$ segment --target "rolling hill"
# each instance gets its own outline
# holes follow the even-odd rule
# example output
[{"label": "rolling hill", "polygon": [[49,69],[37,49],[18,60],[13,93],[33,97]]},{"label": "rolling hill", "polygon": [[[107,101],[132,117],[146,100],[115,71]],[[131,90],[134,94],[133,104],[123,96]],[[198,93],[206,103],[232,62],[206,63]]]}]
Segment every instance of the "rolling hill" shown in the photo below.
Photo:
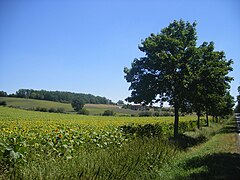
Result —
[{"label": "rolling hill", "polygon": [[[48,109],[51,108],[64,108],[67,114],[68,113],[75,113],[70,103],[63,103],[50,101],[42,100],[28,99],[22,98],[4,97],[0,97],[0,101],[6,101],[8,107],[13,107],[17,108],[24,109],[32,110],[37,108],[38,107],[44,107]],[[90,113],[90,115],[98,115],[102,114],[105,110],[112,110],[118,115],[137,115],[138,113],[138,111],[127,109],[122,109],[121,106],[114,105],[100,104],[85,104],[84,108],[86,108]]]}]

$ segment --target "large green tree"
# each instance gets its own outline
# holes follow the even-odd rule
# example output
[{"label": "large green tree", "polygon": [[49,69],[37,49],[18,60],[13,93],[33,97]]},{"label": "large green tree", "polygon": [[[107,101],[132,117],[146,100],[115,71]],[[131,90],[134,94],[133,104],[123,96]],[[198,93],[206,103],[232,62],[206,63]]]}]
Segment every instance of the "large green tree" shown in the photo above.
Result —
[{"label": "large green tree", "polygon": [[232,60],[227,60],[223,51],[215,51],[213,42],[208,43],[204,42],[197,50],[197,58],[193,59],[193,63],[191,63],[191,69],[192,73],[191,82],[189,85],[189,89],[188,98],[191,103],[191,106],[197,114],[198,118],[198,129],[200,125],[199,119],[201,114],[205,111],[207,122],[208,126],[208,114],[214,111],[219,111],[222,106],[226,101],[226,96],[230,102],[230,94],[227,92],[230,87],[229,83],[234,79],[228,76],[229,71],[232,71],[231,63],[232,65]]},{"label": "large green tree", "polygon": [[196,42],[197,38],[196,33],[196,23],[183,22],[183,20],[177,21],[176,20],[168,25],[169,26],[161,30],[160,34],[152,34],[142,42],[139,47],[140,51],[144,52],[145,56],[134,60],[131,68],[124,68],[126,81],[130,83],[131,97],[125,99],[130,102],[147,104],[166,101],[175,108],[174,135],[176,137],[178,133],[179,111],[182,107],[183,110],[188,104],[187,96],[189,83],[190,83],[192,73],[190,67],[193,59],[195,59],[196,54]]}]

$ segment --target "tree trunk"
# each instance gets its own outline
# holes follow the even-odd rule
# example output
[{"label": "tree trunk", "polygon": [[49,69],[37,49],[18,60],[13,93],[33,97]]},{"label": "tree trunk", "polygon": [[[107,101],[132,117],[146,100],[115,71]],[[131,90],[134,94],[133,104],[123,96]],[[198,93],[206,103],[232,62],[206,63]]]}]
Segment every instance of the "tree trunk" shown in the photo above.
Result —
[{"label": "tree trunk", "polygon": [[200,129],[200,113],[198,113],[197,116],[198,117],[197,120],[197,128]]},{"label": "tree trunk", "polygon": [[177,138],[178,134],[178,130],[179,116],[179,109],[176,105],[176,107],[174,107],[174,113],[175,117],[174,126],[174,138]]},{"label": "tree trunk", "polygon": [[206,111],[206,126],[208,127],[209,126],[208,113]]}]

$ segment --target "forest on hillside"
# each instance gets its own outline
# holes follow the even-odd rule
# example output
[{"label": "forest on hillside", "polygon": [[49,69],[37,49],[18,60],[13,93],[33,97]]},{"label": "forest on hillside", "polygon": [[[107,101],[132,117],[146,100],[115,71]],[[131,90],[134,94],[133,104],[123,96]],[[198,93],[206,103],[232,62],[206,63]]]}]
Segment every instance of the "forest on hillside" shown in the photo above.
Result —
[{"label": "forest on hillside", "polygon": [[52,91],[42,90],[24,89],[20,89],[14,94],[9,94],[9,96],[6,92],[2,91],[1,90],[0,96],[16,97],[23,98],[35,99],[42,100],[47,100],[51,101],[67,103],[71,103],[73,100],[74,99],[81,99],[86,105],[87,103],[94,104],[113,104],[113,102],[105,97],[97,96],[95,96],[91,94],[78,93],[59,91]]}]

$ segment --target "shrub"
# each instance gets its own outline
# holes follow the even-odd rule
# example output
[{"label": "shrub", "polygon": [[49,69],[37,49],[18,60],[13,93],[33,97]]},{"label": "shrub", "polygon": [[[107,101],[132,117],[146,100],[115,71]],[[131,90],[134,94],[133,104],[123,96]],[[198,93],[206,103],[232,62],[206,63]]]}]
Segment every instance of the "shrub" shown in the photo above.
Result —
[{"label": "shrub", "polygon": [[36,107],[35,111],[47,112],[49,110],[47,108],[43,107]]},{"label": "shrub", "polygon": [[139,117],[148,117],[152,116],[152,112],[150,111],[143,111],[139,113]]},{"label": "shrub", "polygon": [[89,115],[89,111],[85,109],[80,109],[78,112],[78,114],[87,115]]},{"label": "shrub", "polygon": [[57,112],[58,111],[54,108],[50,108],[49,110],[48,108],[48,112],[53,113]]},{"label": "shrub", "polygon": [[66,112],[64,108],[57,108],[56,112],[59,113],[65,113]]},{"label": "shrub", "polygon": [[6,104],[7,106],[6,101],[0,101],[0,106],[6,106]]},{"label": "shrub", "polygon": [[160,116],[160,112],[157,111],[153,113],[153,116],[159,117]]},{"label": "shrub", "polygon": [[113,110],[105,110],[103,114],[101,115],[106,116],[114,116],[115,114]]}]

